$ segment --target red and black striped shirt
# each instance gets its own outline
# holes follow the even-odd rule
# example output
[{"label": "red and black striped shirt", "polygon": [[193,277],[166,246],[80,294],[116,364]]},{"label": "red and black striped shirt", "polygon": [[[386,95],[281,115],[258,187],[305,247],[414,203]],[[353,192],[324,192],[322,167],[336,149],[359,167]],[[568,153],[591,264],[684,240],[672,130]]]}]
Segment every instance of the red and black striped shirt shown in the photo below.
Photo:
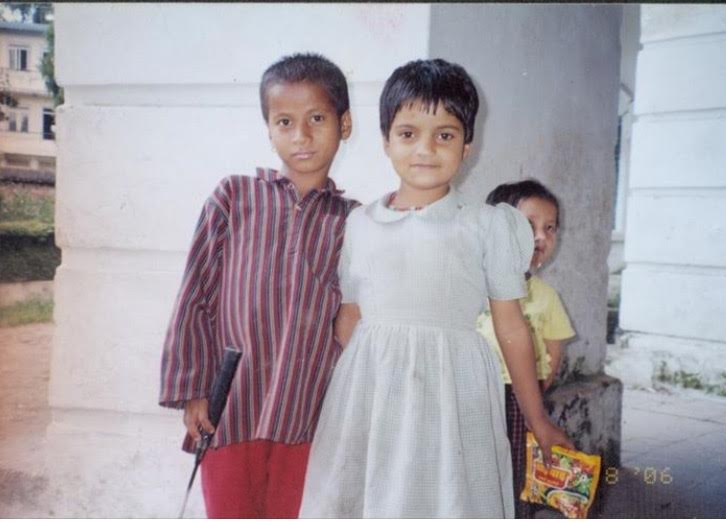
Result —
[{"label": "red and black striped shirt", "polygon": [[[232,176],[223,180],[205,203],[192,242],[183,279],[166,336],[162,357],[160,405],[182,409],[185,400],[207,397],[225,346],[234,346],[241,350],[243,355],[213,442],[217,446],[258,439],[287,443],[309,442],[312,438],[324,393],[341,348],[333,336],[333,321],[341,300],[337,276],[337,265],[343,241],[345,218],[358,202],[343,198],[330,178],[324,189],[311,191],[302,199],[292,183],[274,170],[257,169],[258,177]],[[191,439],[186,437],[183,448],[192,451]]]}]

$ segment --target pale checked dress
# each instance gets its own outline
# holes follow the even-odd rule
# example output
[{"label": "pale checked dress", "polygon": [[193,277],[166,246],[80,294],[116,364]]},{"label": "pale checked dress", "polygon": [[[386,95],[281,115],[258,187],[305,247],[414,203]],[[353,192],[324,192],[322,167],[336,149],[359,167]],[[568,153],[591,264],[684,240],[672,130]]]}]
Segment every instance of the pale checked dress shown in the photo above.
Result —
[{"label": "pale checked dress", "polygon": [[358,303],[362,316],[339,360],[326,394],[310,457],[300,516],[308,518],[500,518],[513,516],[511,455],[506,433],[503,387],[498,358],[475,328],[477,316],[485,309],[486,298],[516,299],[527,295],[524,275],[534,250],[531,226],[521,213],[507,204],[465,206],[453,187],[445,197],[422,209],[402,212],[386,208],[387,197],[352,211],[348,218],[339,272],[343,301]]}]

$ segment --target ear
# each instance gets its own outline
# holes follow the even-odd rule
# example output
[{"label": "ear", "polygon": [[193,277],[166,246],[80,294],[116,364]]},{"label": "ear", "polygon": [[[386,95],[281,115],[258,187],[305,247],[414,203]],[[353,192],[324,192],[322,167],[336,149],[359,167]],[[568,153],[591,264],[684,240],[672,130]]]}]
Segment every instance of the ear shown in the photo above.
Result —
[{"label": "ear", "polygon": [[340,125],[341,139],[345,140],[349,138],[352,132],[352,119],[349,109],[341,116],[340,121]]},{"label": "ear", "polygon": [[464,159],[468,157],[471,151],[471,145],[472,144],[468,143],[466,145],[465,143],[463,150],[462,159]]},{"label": "ear", "polygon": [[385,154],[389,157],[390,157],[390,150],[389,152],[390,144],[389,140],[387,137],[383,137],[383,146]]}]

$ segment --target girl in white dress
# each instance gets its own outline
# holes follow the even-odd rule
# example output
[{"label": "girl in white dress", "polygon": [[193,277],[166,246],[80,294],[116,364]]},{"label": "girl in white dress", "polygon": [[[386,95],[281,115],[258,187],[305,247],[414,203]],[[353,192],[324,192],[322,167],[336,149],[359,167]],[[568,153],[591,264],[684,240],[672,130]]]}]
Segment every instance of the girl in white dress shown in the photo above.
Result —
[{"label": "girl in white dress", "polygon": [[354,210],[348,217],[339,273],[343,302],[336,323],[336,332],[344,348],[329,385],[311,451],[300,517],[325,518],[500,518],[513,516],[510,450],[506,433],[502,385],[498,359],[475,329],[476,318],[486,305],[482,296],[489,296],[494,324],[525,418],[547,455],[553,443],[572,447],[564,433],[550,422],[542,406],[529,333],[517,299],[526,295],[525,274],[534,249],[530,224],[514,207],[466,206],[450,183],[470,149],[478,103],[475,87],[463,67],[440,60],[413,61],[395,70],[381,94],[380,109],[384,147],[400,180],[400,189],[372,204]]}]

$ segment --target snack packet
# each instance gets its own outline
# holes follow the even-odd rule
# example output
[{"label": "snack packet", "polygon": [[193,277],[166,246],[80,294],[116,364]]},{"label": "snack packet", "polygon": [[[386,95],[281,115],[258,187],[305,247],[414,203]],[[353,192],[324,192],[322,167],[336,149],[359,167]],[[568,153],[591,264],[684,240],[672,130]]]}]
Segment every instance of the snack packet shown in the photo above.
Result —
[{"label": "snack packet", "polygon": [[545,468],[543,454],[532,433],[528,431],[527,436],[526,470],[525,485],[520,497],[521,500],[553,507],[569,518],[586,518],[589,509],[593,502],[599,479],[601,463],[601,457],[556,446],[552,446],[552,462],[549,469]]}]

